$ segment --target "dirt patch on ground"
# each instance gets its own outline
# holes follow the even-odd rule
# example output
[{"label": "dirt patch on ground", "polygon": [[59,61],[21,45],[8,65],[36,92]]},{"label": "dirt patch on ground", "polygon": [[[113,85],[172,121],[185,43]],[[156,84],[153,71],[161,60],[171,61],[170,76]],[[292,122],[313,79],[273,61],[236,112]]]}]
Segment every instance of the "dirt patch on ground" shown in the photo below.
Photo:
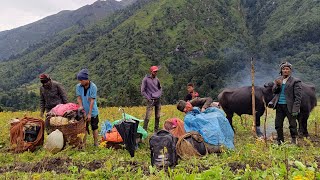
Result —
[{"label": "dirt patch on ground", "polygon": [[315,159],[317,163],[318,166],[316,167],[320,167],[320,156],[316,157],[315,158]]},{"label": "dirt patch on ground", "polygon": [[240,170],[245,170],[246,166],[247,165],[241,162],[232,162],[227,165],[230,167],[230,168],[232,172],[236,172]]},{"label": "dirt patch on ground", "polygon": [[0,173],[11,172],[11,171],[32,172],[36,172],[38,173],[48,171],[53,171],[59,174],[64,173],[70,173],[69,168],[69,167],[73,166],[77,167],[79,172],[83,169],[87,169],[91,171],[93,171],[100,168],[104,166],[104,160],[95,160],[89,163],[73,162],[71,158],[65,157],[60,157],[58,158],[54,158],[35,163],[19,163],[19,162],[12,165],[1,167],[0,168]]},{"label": "dirt patch on ground", "polygon": [[316,135],[310,135],[309,137],[305,139],[303,138],[299,138],[298,141],[298,145],[301,146],[311,146],[311,145],[315,147],[320,147],[320,137]]},{"label": "dirt patch on ground", "polygon": [[150,175],[149,169],[149,165],[147,163],[143,163],[134,161],[120,161],[119,164],[119,166],[125,167],[130,166],[131,172],[137,172],[140,167],[141,169],[142,170],[144,175]]},{"label": "dirt patch on ground", "polygon": [[246,164],[248,164],[250,168],[258,170],[256,169],[260,169],[263,170],[264,168],[263,166],[264,162],[251,162],[247,163],[241,162],[230,162],[232,163],[228,163],[228,165],[230,168],[232,172],[236,172],[240,170],[245,170],[246,168]]},{"label": "dirt patch on ground", "polygon": [[192,166],[189,166],[185,167],[185,171],[188,173],[192,174],[193,173],[200,173],[209,169],[210,169],[210,166],[208,166],[201,164],[197,164],[196,167]]}]

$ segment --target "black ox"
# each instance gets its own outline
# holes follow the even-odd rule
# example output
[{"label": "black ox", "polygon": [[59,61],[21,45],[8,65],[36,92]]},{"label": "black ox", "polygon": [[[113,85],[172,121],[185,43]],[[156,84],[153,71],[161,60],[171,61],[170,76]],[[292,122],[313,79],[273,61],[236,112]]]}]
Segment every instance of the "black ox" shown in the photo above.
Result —
[{"label": "black ox", "polygon": [[[218,96],[219,103],[225,112],[231,126],[232,126],[232,118],[234,113],[240,116],[243,114],[247,114],[252,115],[252,111],[251,86],[247,86],[238,88],[230,89],[226,89],[221,92]],[[315,86],[310,84],[302,83],[302,96],[300,112],[298,116],[299,128],[299,134],[304,136],[308,136],[307,123],[310,113],[317,103],[316,95],[315,90]],[[272,88],[275,84],[272,82],[268,82],[263,87],[255,86],[256,124],[257,127],[260,126],[260,117],[264,114],[265,108],[264,104],[263,99],[264,98],[266,105],[272,100],[274,96],[272,92]],[[260,135],[263,134],[258,129],[257,134]]]}]

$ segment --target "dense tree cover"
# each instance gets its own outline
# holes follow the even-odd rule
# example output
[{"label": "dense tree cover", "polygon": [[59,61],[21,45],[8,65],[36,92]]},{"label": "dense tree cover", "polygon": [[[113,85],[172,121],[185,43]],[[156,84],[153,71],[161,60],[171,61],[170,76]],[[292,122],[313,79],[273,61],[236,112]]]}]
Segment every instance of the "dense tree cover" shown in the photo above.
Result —
[{"label": "dense tree cover", "polygon": [[[152,65],[162,65],[158,75],[164,88],[163,103],[174,103],[185,96],[187,82],[194,82],[201,96],[210,96],[215,99],[222,87],[243,85],[242,80],[251,73],[248,69],[250,57],[254,56],[257,61],[257,71],[262,72],[261,77],[267,76],[272,77],[277,76],[277,70],[274,74],[270,73],[284,57],[294,64],[296,73],[303,79],[315,83],[318,87],[320,83],[317,74],[320,69],[317,62],[319,56],[319,15],[320,5],[318,1],[282,1],[212,0],[140,0],[127,8],[120,10],[79,33],[72,34],[68,31],[41,45],[34,46],[32,50],[8,62],[1,63],[0,69],[2,96],[9,95],[11,91],[23,85],[34,91],[39,83],[36,77],[41,73],[46,72],[66,87],[70,100],[75,100],[75,75],[80,69],[85,67],[89,69],[90,77],[98,86],[100,106],[125,106],[140,105],[144,102],[140,92],[141,79],[148,73],[148,68]],[[16,109],[25,108],[21,106]]]}]

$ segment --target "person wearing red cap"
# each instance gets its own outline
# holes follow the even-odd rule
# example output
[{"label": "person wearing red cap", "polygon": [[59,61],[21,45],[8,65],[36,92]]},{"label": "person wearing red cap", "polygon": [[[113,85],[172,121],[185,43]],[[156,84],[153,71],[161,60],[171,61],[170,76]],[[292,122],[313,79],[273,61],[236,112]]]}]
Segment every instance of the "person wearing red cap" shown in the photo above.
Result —
[{"label": "person wearing red cap", "polygon": [[161,105],[160,98],[162,94],[162,88],[159,80],[156,76],[159,69],[159,67],[157,66],[151,66],[150,69],[150,75],[147,75],[143,78],[141,86],[141,93],[147,100],[147,105],[143,128],[147,130],[150,117],[153,106],[155,107],[155,120],[154,131],[157,132],[159,128]]},{"label": "person wearing red cap", "polygon": [[48,112],[57,105],[59,104],[63,104],[67,103],[67,94],[61,84],[55,81],[51,80],[51,79],[48,74],[41,74],[39,77],[40,81],[42,84],[42,86],[40,88],[40,117],[43,117],[45,111]]}]

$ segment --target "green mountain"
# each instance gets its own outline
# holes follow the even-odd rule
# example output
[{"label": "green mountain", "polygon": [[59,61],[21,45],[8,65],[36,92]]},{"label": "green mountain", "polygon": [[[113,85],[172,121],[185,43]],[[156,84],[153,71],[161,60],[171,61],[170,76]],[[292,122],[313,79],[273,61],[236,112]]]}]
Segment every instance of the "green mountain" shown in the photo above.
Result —
[{"label": "green mountain", "polygon": [[[245,78],[241,71],[248,68],[250,58],[254,56],[257,61],[257,71],[265,72],[271,81],[278,74],[270,74],[272,68],[276,69],[276,65],[285,58],[292,62],[301,78],[315,83],[319,88],[320,82],[316,75],[319,70],[315,62],[319,54],[319,43],[318,29],[320,1],[299,0],[288,1],[220,0],[139,0],[125,9],[118,11],[78,33],[63,32],[51,40],[36,46],[31,50],[7,62],[0,63],[1,88],[0,103],[5,107],[13,107],[13,109],[28,108],[34,108],[38,105],[34,96],[37,96],[39,83],[37,78],[39,74],[45,72],[50,74],[54,80],[61,82],[66,87],[70,101],[75,99],[74,91],[76,82],[75,75],[80,69],[85,67],[89,69],[91,79],[98,85],[99,102],[100,106],[123,106],[140,105],[143,99],[140,93],[140,86],[142,78],[148,73],[148,68],[152,65],[162,65],[158,75],[164,88],[163,103],[174,103],[185,96],[185,87],[188,82],[194,82],[201,96],[210,96],[215,98],[222,87],[240,82]],[[8,102],[20,101],[21,105],[14,107]],[[19,96],[28,97],[33,100],[18,100]],[[263,70],[262,66],[270,68]],[[18,93],[23,93],[18,96],[13,95]]]},{"label": "green mountain", "polygon": [[51,41],[50,38],[64,31],[68,31],[72,33],[76,33],[79,32],[90,25],[104,18],[115,11],[124,7],[134,1],[130,0],[120,2],[113,0],[109,0],[105,1],[97,1],[93,4],[84,6],[76,10],[72,11],[68,10],[62,11],[54,15],[49,16],[33,23],[20,27],[10,30],[0,32],[0,61],[9,58],[9,57],[14,58],[14,56],[29,48],[28,50],[34,49],[33,45],[34,46],[44,40]]}]

